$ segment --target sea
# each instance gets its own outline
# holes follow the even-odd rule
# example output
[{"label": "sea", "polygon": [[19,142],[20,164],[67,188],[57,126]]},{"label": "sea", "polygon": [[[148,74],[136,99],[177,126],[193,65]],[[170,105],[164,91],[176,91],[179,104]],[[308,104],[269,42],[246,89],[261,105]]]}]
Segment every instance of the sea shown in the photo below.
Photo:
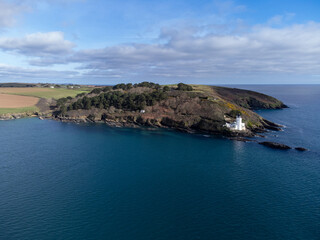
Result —
[{"label": "sea", "polygon": [[268,120],[284,125],[284,132],[268,132],[259,141],[275,141],[295,147],[309,148],[308,152],[274,150],[253,142],[246,143],[209,135],[180,133],[172,130],[150,129],[113,128],[100,124],[77,124],[31,118],[0,122],[0,240],[45,240],[54,239],[97,240],[101,239],[116,240],[174,240],[273,239],[299,239],[312,240],[320,239],[320,85],[240,85],[235,87],[253,90],[271,95],[283,101],[289,108],[281,110],[262,110],[257,112]]}]

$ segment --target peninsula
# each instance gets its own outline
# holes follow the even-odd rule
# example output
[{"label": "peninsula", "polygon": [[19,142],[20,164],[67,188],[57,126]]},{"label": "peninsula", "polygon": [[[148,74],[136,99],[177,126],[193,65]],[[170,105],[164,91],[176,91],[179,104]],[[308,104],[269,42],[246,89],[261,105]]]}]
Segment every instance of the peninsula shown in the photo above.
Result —
[{"label": "peninsula", "polygon": [[[141,126],[171,128],[182,131],[191,132],[200,132],[208,134],[217,134],[232,137],[251,137],[267,130],[280,130],[281,126],[263,118],[253,111],[259,109],[281,109],[287,107],[284,103],[270,96],[252,91],[222,87],[199,85],[189,85],[181,83],[177,85],[171,85],[161,86],[157,84],[149,82],[144,82],[137,84],[120,84],[112,86],[94,88],[89,93],[82,93],[73,98],[70,97],[58,99],[54,104],[50,106],[51,111],[46,111],[45,117],[66,122],[101,122],[113,126],[124,126],[137,127]],[[244,128],[240,130],[233,129],[229,127],[235,121],[237,117],[240,117]]]},{"label": "peninsula", "polygon": [[[52,93],[47,95],[46,89],[53,91],[54,86],[45,86],[37,89],[42,94],[35,95],[39,100],[34,110],[27,113],[10,113],[0,115],[0,119],[9,119],[35,115],[43,119],[48,118],[65,122],[94,122],[105,123],[111,126],[142,127],[140,126],[169,128],[189,132],[200,132],[208,134],[217,134],[230,137],[251,137],[268,130],[281,130],[281,126],[265,119],[258,115],[254,110],[263,109],[280,109],[288,107],[283,103],[272,97],[257,92],[232,88],[202,85],[189,85],[181,83],[177,85],[161,85],[150,82],[144,82],[137,84],[118,84],[114,86],[95,87],[74,89],[57,90],[56,96]],[[31,85],[26,94],[21,95],[33,96],[30,92],[35,92],[36,87]],[[240,119],[242,128],[231,128]],[[15,92],[11,97],[19,95]],[[6,94],[11,94],[7,89]]]}]

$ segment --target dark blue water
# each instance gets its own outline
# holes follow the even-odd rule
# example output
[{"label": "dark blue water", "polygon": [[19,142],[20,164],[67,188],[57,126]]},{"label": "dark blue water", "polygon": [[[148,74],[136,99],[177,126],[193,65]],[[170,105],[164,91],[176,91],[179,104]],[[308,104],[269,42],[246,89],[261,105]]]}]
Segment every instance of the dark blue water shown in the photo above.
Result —
[{"label": "dark blue water", "polygon": [[290,145],[307,147],[311,151],[303,153],[293,150],[287,151],[273,150],[254,143],[235,142],[219,138],[210,138],[199,135],[191,135],[169,131],[145,131],[134,129],[109,128],[103,125],[79,125],[33,119],[26,119],[0,122],[0,239],[77,239],[148,240],[245,239],[320,239],[320,86],[244,86],[278,97],[291,107],[289,109],[259,112],[262,116],[286,126],[285,132],[267,134],[268,139],[273,139]]}]

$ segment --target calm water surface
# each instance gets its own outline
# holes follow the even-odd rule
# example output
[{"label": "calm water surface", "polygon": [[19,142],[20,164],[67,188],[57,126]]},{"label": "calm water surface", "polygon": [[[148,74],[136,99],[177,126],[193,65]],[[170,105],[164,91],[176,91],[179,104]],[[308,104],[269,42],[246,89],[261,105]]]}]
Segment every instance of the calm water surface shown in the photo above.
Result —
[{"label": "calm water surface", "polygon": [[309,152],[301,153],[294,150],[286,151],[272,150],[254,143],[235,142],[219,138],[191,135],[162,130],[148,131],[129,129],[110,128],[103,125],[80,125],[33,119],[26,119],[0,122],[0,239],[78,239],[144,240],[248,239],[320,239],[320,124],[320,85],[313,86],[240,86],[248,89],[257,90],[277,97],[289,105],[290,109],[271,111],[259,111],[266,118],[287,126],[284,132],[271,132],[266,134],[267,139],[285,143],[294,146],[301,146],[309,148]]}]

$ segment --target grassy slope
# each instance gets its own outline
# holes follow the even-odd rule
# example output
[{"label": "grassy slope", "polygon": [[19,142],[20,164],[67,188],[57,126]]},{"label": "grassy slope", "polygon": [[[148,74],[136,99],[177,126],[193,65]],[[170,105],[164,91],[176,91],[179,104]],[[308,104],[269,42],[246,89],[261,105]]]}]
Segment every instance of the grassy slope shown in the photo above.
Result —
[{"label": "grassy slope", "polygon": [[282,103],[282,102],[275,98],[258,92],[248,90],[232,88],[222,87],[212,86],[213,90],[222,98],[230,102],[246,108],[255,109],[273,109],[282,108],[286,106]]},{"label": "grassy slope", "polygon": [[40,110],[35,106],[31,106],[33,107],[16,108],[0,108],[0,114],[15,113],[19,113],[36,112]]}]

